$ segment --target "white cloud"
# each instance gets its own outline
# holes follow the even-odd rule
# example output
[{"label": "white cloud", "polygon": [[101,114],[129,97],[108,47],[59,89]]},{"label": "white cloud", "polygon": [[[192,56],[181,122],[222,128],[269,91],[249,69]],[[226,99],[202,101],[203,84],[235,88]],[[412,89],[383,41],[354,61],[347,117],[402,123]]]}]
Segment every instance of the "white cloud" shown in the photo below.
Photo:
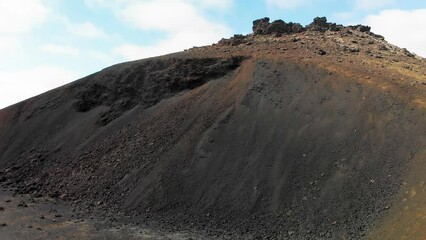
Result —
[{"label": "white cloud", "polygon": [[75,73],[60,67],[52,66],[40,66],[29,69],[25,69],[18,71],[9,72],[5,71],[0,71],[0,109],[12,104],[42,93],[51,89],[57,87],[76,79],[77,75]]},{"label": "white cloud", "polygon": [[267,5],[270,7],[278,7],[284,9],[292,9],[307,5],[308,5],[315,1],[313,0],[266,0]]},{"label": "white cloud", "polygon": [[356,0],[355,4],[355,8],[357,9],[366,10],[370,10],[382,8],[393,4],[396,1],[394,0]]},{"label": "white cloud", "polygon": [[[139,3],[145,3],[154,1],[152,0],[84,0],[85,5],[91,8],[95,8],[104,7],[112,9],[117,9],[124,5]],[[178,0],[178,2],[182,2],[192,4],[192,5],[206,8],[210,8],[223,10],[228,9],[232,6],[235,0]],[[177,0],[170,0],[166,2],[174,2]]]},{"label": "white cloud", "polygon": [[198,10],[194,5],[184,1],[174,1],[158,0],[156,1],[148,1],[133,3],[128,5],[122,9],[119,13],[120,18],[129,23],[144,30],[161,30],[174,33],[183,31],[190,32],[198,31],[205,32],[223,32],[227,31],[227,28],[221,25],[209,22],[206,19]]},{"label": "white cloud", "polygon": [[[115,54],[119,54],[127,60],[131,60],[154,56],[178,51],[195,46],[207,45],[216,42],[222,38],[231,35],[231,30],[225,25],[209,21],[204,12],[207,6],[213,8],[220,9],[229,7],[232,1],[228,2],[220,0],[205,0],[201,1],[189,0],[146,0],[142,1],[128,0],[121,0],[112,10],[117,18],[131,26],[146,31],[160,31],[166,34],[166,37],[159,39],[154,45],[142,46],[133,44],[125,43],[117,47],[114,51]],[[112,2],[107,0],[85,0],[91,2],[87,4],[100,4],[111,7]]]},{"label": "white cloud", "polygon": [[233,3],[233,0],[199,0],[195,0],[193,1],[197,1],[201,2],[202,5],[207,8],[211,7],[212,8],[227,9],[231,7]]},{"label": "white cloud", "polygon": [[386,40],[400,47],[406,48],[426,58],[426,9],[418,9],[413,11],[393,10],[385,10],[376,15],[371,15],[365,18],[364,23],[371,26],[373,32],[385,36]]},{"label": "white cloud", "polygon": [[[144,46],[129,44],[125,44],[118,47],[113,52],[123,57],[127,60],[133,60],[150,57],[171,53],[179,51],[190,48],[194,46],[200,46],[210,44],[214,41],[219,39],[219,35],[223,36],[223,35],[212,32],[211,33],[205,32],[200,33],[196,32],[180,32],[167,39],[158,42],[157,44],[149,46]],[[193,41],[188,41],[188,39],[193,39]]]},{"label": "white cloud", "polygon": [[69,32],[74,36],[82,37],[87,38],[102,38],[106,37],[106,35],[104,31],[92,23],[91,22],[77,23],[72,23],[68,21],[67,22],[67,27]]},{"label": "white cloud", "polygon": [[41,24],[46,18],[49,11],[47,7],[44,6],[40,0],[27,0],[23,1],[15,0],[0,0],[0,33],[19,33],[28,31],[39,24]]},{"label": "white cloud", "polygon": [[21,44],[19,39],[15,37],[4,37],[0,36],[0,53],[11,52],[15,51],[21,48]]},{"label": "white cloud", "polygon": [[41,47],[41,50],[47,53],[51,54],[60,55],[64,55],[76,57],[80,55],[81,53],[79,49],[74,47],[68,46],[59,45],[55,44],[46,44]]},{"label": "white cloud", "polygon": [[85,5],[91,8],[106,7],[111,7],[117,4],[123,3],[126,1],[118,0],[115,4],[115,1],[113,0],[84,0]]}]

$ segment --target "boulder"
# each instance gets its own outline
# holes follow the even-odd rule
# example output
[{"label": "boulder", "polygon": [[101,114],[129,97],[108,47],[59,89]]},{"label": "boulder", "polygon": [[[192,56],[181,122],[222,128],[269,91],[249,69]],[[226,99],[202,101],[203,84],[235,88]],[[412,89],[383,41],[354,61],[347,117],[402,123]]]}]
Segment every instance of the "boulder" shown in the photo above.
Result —
[{"label": "boulder", "polygon": [[264,17],[266,18],[258,19],[253,21],[253,25],[252,29],[254,34],[257,35],[263,35],[267,34],[266,31],[270,24],[270,19],[268,17]]},{"label": "boulder", "polygon": [[360,31],[361,32],[368,32],[366,33],[370,32],[371,28],[372,27],[368,26],[359,24],[357,25],[349,26],[351,29]]},{"label": "boulder", "polygon": [[279,36],[283,34],[289,34],[301,32],[305,30],[303,26],[301,24],[297,23],[291,23],[293,22],[286,23],[285,21],[281,20],[276,20],[271,23],[269,18],[266,17],[264,18],[253,21],[253,34],[256,35],[274,35]]},{"label": "boulder", "polygon": [[327,22],[327,18],[325,17],[318,17],[314,18],[312,23],[307,26],[307,29],[311,31],[315,31],[324,32],[328,30],[333,31],[339,31],[344,28],[343,27],[342,25],[338,25],[335,23],[331,23]]},{"label": "boulder", "polygon": [[229,39],[222,38],[218,43],[220,45],[238,46],[239,45],[247,42],[246,40],[247,36],[239,34],[235,34],[234,36]]},{"label": "boulder", "polygon": [[308,30],[315,31],[324,32],[330,29],[330,25],[331,24],[327,23],[327,18],[325,17],[317,17],[315,18],[314,18],[312,23],[307,26]]}]

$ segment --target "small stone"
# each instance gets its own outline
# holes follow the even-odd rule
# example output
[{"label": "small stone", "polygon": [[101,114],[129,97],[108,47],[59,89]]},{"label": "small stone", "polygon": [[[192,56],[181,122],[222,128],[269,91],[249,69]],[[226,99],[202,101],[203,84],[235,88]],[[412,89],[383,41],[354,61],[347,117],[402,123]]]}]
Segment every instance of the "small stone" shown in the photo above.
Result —
[{"label": "small stone", "polygon": [[25,208],[29,206],[23,201],[22,201],[16,206],[21,207]]},{"label": "small stone", "polygon": [[327,54],[325,50],[321,49],[319,49],[318,51],[317,49],[317,54],[322,55],[322,56]]},{"label": "small stone", "polygon": [[384,51],[390,50],[384,45],[380,45],[379,48],[379,50]]},{"label": "small stone", "polygon": [[295,37],[294,38],[293,37],[291,41],[293,42],[297,42],[301,40],[300,39],[299,37]]},{"label": "small stone", "polygon": [[351,47],[353,48],[349,48],[349,51],[353,53],[360,52],[360,49],[357,47]]}]

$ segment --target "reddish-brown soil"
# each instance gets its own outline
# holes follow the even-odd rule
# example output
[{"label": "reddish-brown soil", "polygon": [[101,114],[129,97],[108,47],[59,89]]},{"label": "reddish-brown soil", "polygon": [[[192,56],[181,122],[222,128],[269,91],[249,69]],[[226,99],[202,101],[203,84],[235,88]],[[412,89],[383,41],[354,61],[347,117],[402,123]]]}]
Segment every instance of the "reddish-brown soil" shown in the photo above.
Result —
[{"label": "reddish-brown soil", "polygon": [[392,45],[373,35],[348,28],[335,32],[308,31],[279,37],[265,36],[248,36],[245,43],[234,46],[223,44],[191,49],[180,53],[116,65],[70,84],[4,109],[0,111],[0,168],[2,185],[22,193],[59,198],[102,213],[106,217],[131,216],[135,223],[154,223],[172,230],[204,231],[207,237],[294,239],[358,239],[362,237],[385,239],[400,233],[408,239],[421,239],[425,237],[424,211],[426,199],[424,181],[426,137],[426,61]]}]

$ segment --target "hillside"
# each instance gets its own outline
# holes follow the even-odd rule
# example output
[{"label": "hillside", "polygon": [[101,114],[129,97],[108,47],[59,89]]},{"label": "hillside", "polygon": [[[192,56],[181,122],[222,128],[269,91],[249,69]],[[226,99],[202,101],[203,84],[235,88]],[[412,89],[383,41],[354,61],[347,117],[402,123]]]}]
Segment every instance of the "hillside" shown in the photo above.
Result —
[{"label": "hillside", "polygon": [[223,39],[216,44],[159,57],[118,64],[64,86],[6,108],[0,111],[0,180],[3,187],[38,197],[50,196],[101,212],[107,217],[118,215],[130,216],[137,223],[155,222],[172,230],[206,231],[209,236],[244,239],[262,237],[276,239],[360,239],[423,239],[426,235],[426,136],[426,60],[386,42],[382,36],[372,33],[367,26],[343,26],[327,22],[325,18],[317,18],[308,26],[280,21],[271,22],[266,18],[253,22],[253,34]]}]

